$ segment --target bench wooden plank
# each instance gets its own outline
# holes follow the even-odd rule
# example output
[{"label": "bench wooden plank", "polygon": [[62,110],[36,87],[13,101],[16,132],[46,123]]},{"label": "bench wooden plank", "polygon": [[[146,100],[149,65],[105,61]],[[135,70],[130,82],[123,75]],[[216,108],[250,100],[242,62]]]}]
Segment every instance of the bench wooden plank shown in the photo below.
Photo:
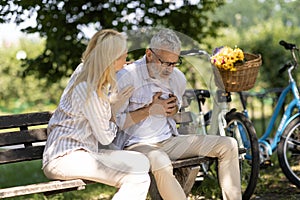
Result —
[{"label": "bench wooden plank", "polygon": [[30,184],[32,185],[20,186],[12,187],[10,188],[0,189],[0,198],[5,198],[9,197],[25,195],[30,194],[47,192],[52,191],[63,190],[72,188],[75,189],[80,190],[85,189],[86,184],[83,180],[77,179],[73,180],[63,181],[51,181],[46,183]]},{"label": "bench wooden plank", "polygon": [[177,168],[193,166],[200,165],[200,163],[201,163],[205,162],[210,161],[214,158],[206,157],[192,157],[194,158],[189,158],[178,160],[172,162],[173,168]]},{"label": "bench wooden plank", "polygon": [[41,159],[43,154],[44,146],[32,146],[24,148],[12,149],[0,150],[0,164],[10,163],[24,161],[28,161],[32,160]]},{"label": "bench wooden plank", "polygon": [[1,116],[0,119],[0,129],[13,128],[27,126],[31,126],[38,125],[47,124],[52,114],[51,112],[34,112],[36,113],[17,114],[13,115],[9,115]]},{"label": "bench wooden plank", "polygon": [[20,144],[37,142],[46,141],[47,137],[47,129],[45,128],[39,128],[41,129],[24,130],[20,131],[8,132],[4,133],[0,133],[0,147],[3,146],[15,145]]}]

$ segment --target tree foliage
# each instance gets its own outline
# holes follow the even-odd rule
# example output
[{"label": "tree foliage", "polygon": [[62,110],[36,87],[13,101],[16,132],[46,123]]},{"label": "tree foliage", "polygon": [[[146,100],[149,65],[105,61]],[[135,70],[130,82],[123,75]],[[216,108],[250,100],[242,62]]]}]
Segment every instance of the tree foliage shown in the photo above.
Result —
[{"label": "tree foliage", "polygon": [[[228,45],[233,47],[236,45],[246,51],[252,53],[261,54],[263,62],[262,66],[260,70],[258,79],[256,83],[259,89],[265,88],[284,87],[287,83],[287,73],[278,75],[278,70],[288,61],[291,59],[291,54],[278,44],[280,40],[284,40],[288,42],[296,44],[300,47],[300,32],[299,28],[300,22],[300,13],[297,11],[300,6],[300,1],[292,0],[254,0],[250,1],[238,0],[232,0],[216,10],[217,15],[213,16],[217,19],[222,19],[225,23],[230,25],[228,27],[218,31],[222,32],[223,36],[216,39],[209,39],[205,41],[213,46],[217,46]],[[297,73],[297,69],[293,72]]]},{"label": "tree foliage", "polygon": [[[57,104],[62,91],[66,83],[67,78],[79,62],[89,36],[85,35],[87,27],[93,27],[97,30],[103,28],[113,28],[129,33],[133,31],[129,38],[131,57],[135,58],[141,55],[149,41],[151,34],[146,27],[167,26],[189,36],[203,48],[211,52],[213,48],[223,45],[237,46],[250,53],[261,53],[263,60],[263,64],[260,70],[254,91],[264,88],[283,87],[287,82],[287,75],[278,76],[278,69],[290,58],[289,52],[285,51],[278,43],[281,39],[300,45],[300,12],[298,12],[300,1],[294,0],[227,0],[225,5],[220,1],[199,0],[196,4],[191,5],[191,1],[183,1],[184,5],[176,5],[176,1],[167,1],[171,3],[162,3],[158,0],[152,1],[96,1],[57,1],[51,0],[33,1],[1,0],[0,5],[0,22],[7,22],[11,20],[20,23],[30,16],[37,19],[37,25],[33,27],[27,27],[23,32],[30,33],[39,33],[44,39],[41,44],[32,43],[32,41],[23,41],[21,47],[0,49],[0,72],[1,76],[0,83],[0,110],[19,108],[16,112],[22,111],[31,105],[41,105]],[[200,88],[205,87],[199,79],[209,77],[203,66],[208,64],[199,63],[199,58],[194,60],[183,60],[189,64],[180,68],[185,74],[192,87]],[[28,56],[27,65],[22,68],[20,66],[21,62],[16,60],[16,52],[21,49],[26,51]],[[224,21],[228,26],[224,28],[219,28],[223,24],[219,21]],[[19,75],[25,70],[24,79],[20,79]],[[34,106],[34,109],[46,110],[45,108]],[[56,82],[50,86],[44,86],[51,82]],[[139,28],[141,32],[133,32]],[[299,68],[293,72],[298,73]],[[134,13],[141,13],[139,16]]]},{"label": "tree foliage", "polygon": [[1,76],[0,81],[0,112],[9,113],[21,113],[27,111],[37,111],[52,110],[57,103],[63,90],[64,85],[66,84],[66,80],[62,79],[57,82],[52,84],[51,87],[45,87],[47,80],[44,78],[37,79],[32,75],[28,75],[21,79],[21,61],[15,57],[25,51],[28,58],[36,57],[38,55],[43,51],[45,41],[37,41],[29,40],[26,38],[20,38],[18,43],[11,45],[4,45],[0,50],[0,72]]},{"label": "tree foliage", "polygon": [[40,77],[46,77],[51,82],[55,82],[62,77],[69,76],[80,61],[81,55],[85,48],[88,38],[84,32],[88,27],[92,27],[98,30],[105,28],[113,28],[122,31],[135,30],[139,28],[146,27],[164,26],[186,34],[200,43],[207,36],[215,37],[217,28],[224,25],[220,20],[213,20],[206,15],[217,7],[224,4],[224,0],[219,0],[215,1],[209,0],[190,1],[190,0],[179,1],[117,0],[102,1],[96,0],[79,0],[75,1],[67,0],[46,0],[40,1],[28,0],[24,1],[14,0],[2,0],[0,3],[0,22],[14,21],[18,24],[31,17],[36,17],[37,25],[33,27],[29,26],[22,30],[27,33],[34,33],[38,32],[41,37],[46,37],[46,46],[43,52],[35,58],[26,60],[25,65],[25,74],[34,74]]}]

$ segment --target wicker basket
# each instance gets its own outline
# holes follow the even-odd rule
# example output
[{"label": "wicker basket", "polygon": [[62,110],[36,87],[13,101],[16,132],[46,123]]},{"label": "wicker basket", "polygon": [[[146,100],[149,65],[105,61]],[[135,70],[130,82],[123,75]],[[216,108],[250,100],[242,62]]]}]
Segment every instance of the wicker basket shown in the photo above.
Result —
[{"label": "wicker basket", "polygon": [[250,89],[254,86],[258,73],[260,65],[261,67],[262,62],[261,55],[256,55],[248,53],[244,53],[245,58],[246,62],[242,64],[236,65],[236,71],[223,70],[213,66],[213,70],[215,78],[215,82],[217,87],[225,90],[228,92],[234,92],[245,91]]}]

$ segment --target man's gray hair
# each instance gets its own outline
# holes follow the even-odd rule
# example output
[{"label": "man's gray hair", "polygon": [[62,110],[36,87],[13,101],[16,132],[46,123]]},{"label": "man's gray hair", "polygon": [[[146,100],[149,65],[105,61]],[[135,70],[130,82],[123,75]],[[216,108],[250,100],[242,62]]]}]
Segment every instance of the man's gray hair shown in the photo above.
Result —
[{"label": "man's gray hair", "polygon": [[181,42],[177,35],[176,36],[175,32],[169,29],[162,29],[152,37],[150,44],[150,48],[153,49],[160,49],[173,52],[179,54],[180,52],[181,46]]}]

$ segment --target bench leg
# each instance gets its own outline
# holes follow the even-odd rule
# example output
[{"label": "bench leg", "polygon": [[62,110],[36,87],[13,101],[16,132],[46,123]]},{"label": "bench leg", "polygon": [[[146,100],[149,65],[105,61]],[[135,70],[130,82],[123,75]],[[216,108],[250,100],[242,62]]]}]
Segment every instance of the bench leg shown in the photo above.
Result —
[{"label": "bench leg", "polygon": [[200,166],[196,166],[192,167],[187,167],[174,169],[174,174],[178,181],[182,187],[187,197],[189,195],[193,186],[195,182],[195,180],[200,169]]},{"label": "bench leg", "polygon": [[[174,169],[174,174],[178,181],[182,187],[186,195],[187,196],[188,196],[195,182],[195,180],[200,169],[200,166],[195,166],[193,167],[186,167]],[[151,182],[149,190],[149,193],[152,200],[163,200],[161,197],[157,188],[155,180],[151,172],[150,174]]]}]

